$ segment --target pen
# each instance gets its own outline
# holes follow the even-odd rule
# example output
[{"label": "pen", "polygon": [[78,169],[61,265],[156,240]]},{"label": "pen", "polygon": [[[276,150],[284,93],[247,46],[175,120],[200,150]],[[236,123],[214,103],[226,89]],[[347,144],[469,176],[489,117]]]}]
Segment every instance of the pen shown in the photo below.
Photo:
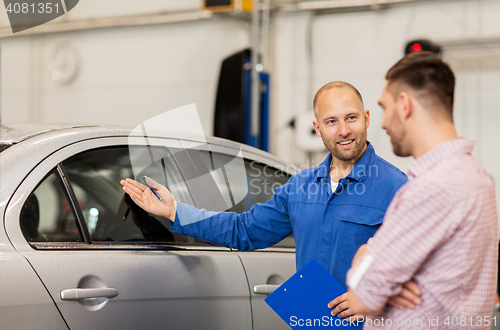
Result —
[{"label": "pen", "polygon": [[146,180],[147,178],[147,176],[142,176],[142,179],[145,185],[150,188],[150,189],[157,198],[162,202],[163,202],[163,200],[159,194],[158,194],[154,188],[147,184]]},{"label": "pen", "polygon": [[130,212],[130,208],[128,206],[127,209],[123,217],[123,221],[125,221],[127,217]]}]

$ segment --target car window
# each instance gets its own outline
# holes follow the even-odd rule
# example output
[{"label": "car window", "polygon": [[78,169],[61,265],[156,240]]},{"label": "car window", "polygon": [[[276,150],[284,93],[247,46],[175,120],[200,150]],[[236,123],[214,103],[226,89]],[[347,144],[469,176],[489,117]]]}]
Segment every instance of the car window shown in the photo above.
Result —
[{"label": "car window", "polygon": [[6,144],[0,143],[0,152],[1,152],[7,149],[11,146],[13,145],[11,144]]},{"label": "car window", "polygon": [[63,186],[55,171],[51,171],[42,181],[38,186],[30,195],[21,210],[20,221],[21,229],[28,242],[79,242],[83,241],[76,225],[75,218],[72,209],[64,191]]},{"label": "car window", "polygon": [[[142,177],[146,176],[169,188],[176,200],[189,204],[193,204],[193,200],[171,153],[168,148],[158,147],[135,146],[129,147],[108,147],[89,150],[76,155],[66,160],[63,164],[80,206],[93,242],[171,242],[189,244],[208,244],[190,237],[170,232],[170,220],[151,215],[140,209],[123,191],[119,181],[126,178],[134,178],[142,183]],[[131,212],[126,212],[129,207]]]},{"label": "car window", "polygon": [[[201,158],[204,164],[209,170],[211,175],[222,195],[228,207],[227,211],[232,212],[241,213],[250,210],[253,205],[257,203],[264,203],[273,197],[274,189],[280,187],[286,183],[290,177],[287,173],[267,165],[246,159],[244,161],[247,186],[236,185],[234,184],[230,185],[226,178],[231,176],[230,172],[238,173],[238,169],[231,166],[238,166],[236,162],[231,162],[232,156],[217,152],[212,152],[200,150]],[[295,247],[293,234],[274,246],[276,247]],[[222,171],[216,171],[217,164],[227,164],[224,170],[230,174],[226,174]],[[245,196],[242,198],[238,198],[234,196]],[[240,202],[232,203],[239,200]]]},{"label": "car window", "polygon": [[[147,176],[168,187],[177,200],[189,204],[194,204],[180,171],[169,149],[161,147],[131,146],[115,146],[92,149],[85,151],[69,158],[61,164],[78,203],[93,243],[118,243],[122,245],[129,243],[172,243],[184,245],[209,245],[206,242],[170,231],[170,220],[148,214],[137,206],[123,191],[119,181],[126,178],[136,178],[141,181],[142,176]],[[21,229],[28,242],[84,242],[83,237],[75,221],[76,217],[64,192],[62,180],[56,171],[52,171],[42,181],[25,202],[20,217]]]}]

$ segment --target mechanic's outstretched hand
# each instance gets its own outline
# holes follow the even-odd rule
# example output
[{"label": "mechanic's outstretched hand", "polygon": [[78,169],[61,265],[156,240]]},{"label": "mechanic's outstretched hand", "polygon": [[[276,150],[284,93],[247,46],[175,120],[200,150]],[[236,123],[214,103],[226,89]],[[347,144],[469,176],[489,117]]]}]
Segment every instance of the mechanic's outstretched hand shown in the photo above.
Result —
[{"label": "mechanic's outstretched hand", "polygon": [[163,201],[159,200],[148,187],[132,179],[127,178],[126,180],[121,180],[120,182],[123,186],[123,190],[130,195],[131,199],[140,207],[147,212],[167,218],[173,222],[175,221],[176,209],[177,204],[173,196],[168,189],[150,178],[146,179],[146,183],[152,187],[161,197]]}]

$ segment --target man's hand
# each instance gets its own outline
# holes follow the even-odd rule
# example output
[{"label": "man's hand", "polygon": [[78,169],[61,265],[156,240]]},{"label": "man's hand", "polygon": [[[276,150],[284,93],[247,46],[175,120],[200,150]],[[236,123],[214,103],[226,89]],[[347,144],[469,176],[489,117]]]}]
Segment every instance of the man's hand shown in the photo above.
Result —
[{"label": "man's hand", "polygon": [[355,316],[359,316],[376,315],[380,314],[382,312],[383,308],[379,310],[372,310],[365,306],[363,302],[357,297],[354,291],[350,288],[349,288],[347,293],[345,295],[351,311]]},{"label": "man's hand", "polygon": [[334,308],[331,312],[332,317],[337,315],[340,318],[347,318],[351,316],[354,319],[359,316],[363,316],[361,315],[355,315],[355,313],[350,309],[349,308],[349,303],[347,300],[347,294],[349,293],[344,293],[333,300],[328,304],[328,308],[332,309],[333,308]]},{"label": "man's hand", "polygon": [[158,194],[163,198],[163,202],[156,197],[148,187],[134,180],[128,178],[119,182],[123,185],[123,190],[130,195],[131,199],[140,207],[147,212],[167,218],[173,222],[175,221],[176,209],[177,204],[173,196],[168,189],[150,178],[146,179],[148,184],[155,189]]},{"label": "man's hand", "polygon": [[409,281],[403,284],[402,291],[397,295],[390,297],[387,303],[395,307],[400,309],[409,308],[414,308],[422,303],[422,299],[420,297],[421,291],[415,282]]}]

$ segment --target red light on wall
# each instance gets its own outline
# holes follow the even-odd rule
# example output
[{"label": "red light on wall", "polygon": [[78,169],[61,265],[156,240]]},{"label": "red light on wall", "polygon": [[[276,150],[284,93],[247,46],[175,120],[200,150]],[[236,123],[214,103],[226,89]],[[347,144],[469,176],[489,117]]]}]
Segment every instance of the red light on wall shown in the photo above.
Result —
[{"label": "red light on wall", "polygon": [[405,46],[405,50],[404,48],[405,55],[407,55],[411,53],[424,52],[432,52],[440,55],[442,51],[441,50],[441,46],[435,44],[431,41],[426,39],[417,39],[409,41]]}]

